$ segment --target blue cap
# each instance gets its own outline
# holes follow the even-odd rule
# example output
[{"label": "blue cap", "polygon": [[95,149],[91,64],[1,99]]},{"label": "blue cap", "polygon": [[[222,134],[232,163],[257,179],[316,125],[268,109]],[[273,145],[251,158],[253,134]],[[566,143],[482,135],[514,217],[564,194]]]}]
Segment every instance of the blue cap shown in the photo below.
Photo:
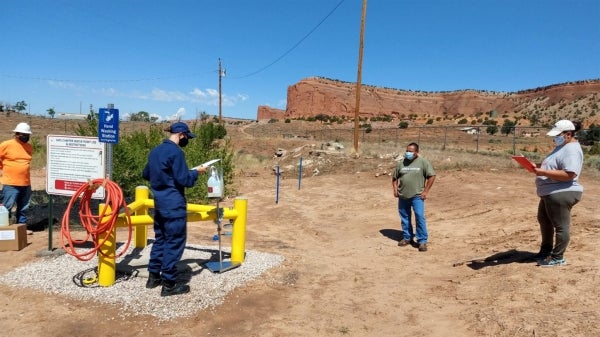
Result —
[{"label": "blue cap", "polygon": [[190,130],[187,124],[186,124],[182,122],[177,122],[173,124],[172,124],[169,130],[169,132],[174,133],[185,133],[188,138],[195,138],[195,136]]}]

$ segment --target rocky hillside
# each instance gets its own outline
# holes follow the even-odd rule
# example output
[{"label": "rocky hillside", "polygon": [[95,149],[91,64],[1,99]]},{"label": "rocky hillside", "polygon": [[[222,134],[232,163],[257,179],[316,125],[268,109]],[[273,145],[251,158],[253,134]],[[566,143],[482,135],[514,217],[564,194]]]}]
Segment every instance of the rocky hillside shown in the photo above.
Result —
[{"label": "rocky hillside", "polygon": [[[600,79],[564,83],[511,93],[473,90],[465,90],[446,92],[431,92],[400,90],[365,85],[361,86],[360,114],[362,118],[385,117],[394,120],[405,120],[415,124],[425,124],[430,119],[435,123],[455,123],[459,120],[465,118],[470,122],[480,120],[484,115],[519,119],[518,125],[547,123],[563,118],[583,120],[586,126],[592,123],[598,124],[600,120]],[[293,119],[314,117],[320,114],[342,118],[354,118],[355,112],[356,98],[355,94],[356,88],[354,83],[345,82],[322,78],[307,78],[289,87],[287,97],[287,110],[274,109],[266,106],[259,106],[257,116],[257,120],[289,118]]]}]

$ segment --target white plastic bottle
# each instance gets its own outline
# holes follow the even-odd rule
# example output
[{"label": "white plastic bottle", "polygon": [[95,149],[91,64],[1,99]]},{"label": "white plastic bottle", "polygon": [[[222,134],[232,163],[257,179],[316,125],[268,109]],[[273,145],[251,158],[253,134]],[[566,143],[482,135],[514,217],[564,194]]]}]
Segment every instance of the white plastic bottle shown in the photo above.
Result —
[{"label": "white plastic bottle", "polygon": [[217,169],[213,166],[211,169],[211,175],[208,180],[207,182],[208,192],[208,197],[211,198],[221,198],[223,193],[223,186],[222,181],[219,176]]},{"label": "white plastic bottle", "polygon": [[8,226],[9,224],[9,214],[8,210],[4,205],[0,204],[0,226]]}]

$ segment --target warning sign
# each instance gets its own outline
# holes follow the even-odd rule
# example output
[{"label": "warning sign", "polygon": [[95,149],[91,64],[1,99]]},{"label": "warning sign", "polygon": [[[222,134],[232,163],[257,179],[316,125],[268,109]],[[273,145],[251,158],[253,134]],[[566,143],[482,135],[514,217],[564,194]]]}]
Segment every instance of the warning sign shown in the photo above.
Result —
[{"label": "warning sign", "polygon": [[[98,138],[92,137],[63,136],[57,135],[48,135],[47,140],[47,173],[46,190],[48,194],[63,195],[72,196],[83,184],[87,184],[91,180],[106,177],[105,150],[105,144],[100,142]],[[92,194],[92,198],[99,199],[103,199],[105,192],[101,186]]]}]

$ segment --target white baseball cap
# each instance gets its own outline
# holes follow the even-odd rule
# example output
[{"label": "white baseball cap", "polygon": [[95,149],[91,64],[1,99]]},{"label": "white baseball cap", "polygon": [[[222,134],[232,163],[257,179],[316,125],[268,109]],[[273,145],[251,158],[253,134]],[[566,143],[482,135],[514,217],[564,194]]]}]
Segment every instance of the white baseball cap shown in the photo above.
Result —
[{"label": "white baseball cap", "polygon": [[561,120],[557,122],[556,122],[554,126],[547,134],[548,136],[552,136],[553,137],[558,135],[565,131],[574,131],[575,127],[573,123],[569,120]]}]

